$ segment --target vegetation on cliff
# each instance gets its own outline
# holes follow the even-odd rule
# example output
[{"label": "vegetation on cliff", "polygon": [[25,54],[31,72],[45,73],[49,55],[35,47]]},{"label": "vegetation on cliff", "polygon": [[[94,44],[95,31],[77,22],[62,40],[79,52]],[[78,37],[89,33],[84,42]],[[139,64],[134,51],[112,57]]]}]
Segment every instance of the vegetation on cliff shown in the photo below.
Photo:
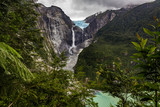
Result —
[{"label": "vegetation on cliff", "polygon": [[[88,88],[99,89],[103,91],[108,92],[113,96],[119,97],[120,101],[117,105],[119,107],[158,107],[160,100],[160,48],[160,20],[154,17],[156,24],[149,27],[146,25],[149,23],[153,24],[152,17],[155,16],[159,17],[160,3],[158,0],[152,3],[149,3],[139,6],[123,15],[114,19],[114,20],[101,29],[97,34],[94,42],[80,54],[80,58],[76,67],[76,79],[73,74],[73,73],[62,69],[65,65],[66,57],[62,54],[58,56],[54,52],[49,40],[45,37],[46,33],[41,34],[40,29],[38,29],[37,19],[38,15],[36,11],[35,11],[38,5],[31,0],[1,0],[0,3],[0,107],[17,107],[21,106],[26,107],[84,107],[87,105],[93,107],[98,107],[92,100],[93,96]],[[145,38],[139,35],[143,35],[148,34]],[[137,37],[135,36],[138,31]],[[132,56],[132,59],[129,57]]]},{"label": "vegetation on cliff", "polygon": [[143,4],[134,8],[122,15],[118,17],[115,17],[111,22],[106,25],[101,29],[98,32],[95,36],[96,36],[93,42],[89,47],[85,48],[79,56],[79,58],[77,64],[75,68],[76,73],[81,72],[85,72],[86,76],[92,80],[95,80],[97,69],[97,67],[101,65],[105,67],[106,65],[110,65],[111,66],[113,61],[118,60],[120,59],[128,68],[132,67],[130,57],[135,51],[132,44],[131,45],[131,41],[137,41],[136,36],[135,38],[136,33],[140,33],[139,34],[144,36],[143,27],[150,28],[152,28],[147,24],[154,24],[153,17],[154,16],[159,17],[160,3],[159,1]]},{"label": "vegetation on cliff", "polygon": [[[76,75],[80,81],[84,81],[87,79],[89,84],[91,88],[102,90],[109,93],[113,96],[119,97],[120,101],[117,105],[119,107],[159,107],[160,100],[159,93],[160,87],[159,80],[160,76],[159,65],[159,50],[160,24],[160,20],[154,17],[155,22],[153,20],[153,16],[159,17],[160,3],[159,1],[155,1],[155,2],[143,4],[133,9],[120,17],[117,17],[111,22],[98,31],[96,35],[95,40],[92,44],[81,53],[77,64],[75,68],[76,72]],[[139,35],[144,35],[143,37]]]},{"label": "vegetation on cliff", "polygon": [[150,38],[143,37],[138,34],[137,35],[138,42],[132,42],[137,51],[133,54],[132,58],[135,64],[134,65],[134,69],[130,70],[126,67],[121,67],[124,66],[121,62],[114,62],[113,66],[109,68],[110,67],[106,67],[106,69],[99,69],[98,73],[102,76],[103,80],[102,86],[98,84],[101,88],[102,89],[121,99],[121,103],[120,101],[118,105],[120,105],[123,107],[159,107],[160,105],[159,93],[160,93],[160,83],[159,79],[160,79],[159,61],[160,53],[159,48],[160,40],[159,42],[160,34],[160,20],[155,18],[157,22],[157,23],[154,27],[152,24],[152,26],[154,30],[153,31],[147,30],[149,29],[144,28],[144,32],[152,38]]}]

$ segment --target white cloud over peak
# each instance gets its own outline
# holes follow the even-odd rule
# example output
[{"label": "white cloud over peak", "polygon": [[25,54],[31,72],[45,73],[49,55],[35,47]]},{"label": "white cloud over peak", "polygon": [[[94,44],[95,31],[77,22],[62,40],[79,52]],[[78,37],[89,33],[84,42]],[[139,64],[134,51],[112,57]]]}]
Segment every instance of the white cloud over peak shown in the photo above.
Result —
[{"label": "white cloud over peak", "polygon": [[38,2],[43,4],[48,7],[50,7],[52,5],[58,6],[58,7],[62,8],[63,11],[70,17],[71,17],[72,20],[81,20],[95,13],[100,11],[104,11],[108,9],[117,9],[125,6],[129,4],[143,4],[141,3],[156,1],[154,0],[38,0]]}]

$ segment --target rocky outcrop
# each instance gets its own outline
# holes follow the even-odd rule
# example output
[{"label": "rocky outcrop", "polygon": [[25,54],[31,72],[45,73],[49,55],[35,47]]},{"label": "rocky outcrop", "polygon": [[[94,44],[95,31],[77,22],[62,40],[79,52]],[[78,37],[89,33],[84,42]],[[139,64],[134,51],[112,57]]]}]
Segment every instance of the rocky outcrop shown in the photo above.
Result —
[{"label": "rocky outcrop", "polygon": [[[100,29],[109,22],[113,20],[113,19],[116,15],[114,12],[110,11],[106,11],[106,12],[98,14],[99,15],[96,14],[92,16],[91,17],[86,19],[86,22],[90,22],[90,24],[85,30],[86,33],[92,35],[92,36]],[[91,19],[92,18],[94,19]]]},{"label": "rocky outcrop", "polygon": [[75,44],[78,45],[82,44],[85,40],[87,40],[91,38],[91,36],[87,35],[85,31],[86,30],[84,30],[77,26],[75,26],[74,29],[76,37],[75,40]]},{"label": "rocky outcrop", "polygon": [[108,10],[104,12],[100,12],[90,16],[85,19],[85,22],[90,23],[88,27],[84,29],[84,31],[88,37],[90,34],[90,37],[94,37],[94,36],[97,32],[99,30],[104,26],[114,19],[115,17],[123,14],[133,8],[137,6],[135,5],[129,5],[125,7],[118,10]]},{"label": "rocky outcrop", "polygon": [[52,42],[54,47],[54,51],[58,54],[62,53],[63,51],[67,51],[67,49],[71,46],[72,42],[72,33],[71,29],[74,24],[73,23],[67,15],[65,15],[65,13],[58,7],[54,6],[48,7],[46,7],[42,5],[39,8],[40,16],[41,14],[39,23],[41,28],[41,30],[42,28],[44,33],[45,31],[45,35],[47,35]]},{"label": "rocky outcrop", "polygon": [[[55,53],[60,54],[63,52],[65,52],[65,54],[68,58],[67,64],[65,68],[63,69],[72,70],[73,72],[73,68],[77,62],[78,56],[83,49],[84,48],[88,46],[91,42],[94,34],[105,25],[109,22],[113,20],[118,14],[116,12],[118,11],[109,10],[103,13],[98,13],[87,18],[86,19],[85,21],[89,23],[89,25],[87,28],[83,29],[82,29],[74,24],[70,18],[58,7],[54,6],[48,7],[43,6],[45,5],[40,4],[40,7],[36,10],[40,13],[39,22],[38,22],[40,29],[42,29],[43,34],[51,43],[53,47]],[[121,11],[125,11],[123,10],[119,10],[119,14]]]},{"label": "rocky outcrop", "polygon": [[87,42],[83,42],[89,38],[91,37],[85,35],[84,30],[74,24],[70,18],[58,7],[54,6],[48,7],[43,6],[45,5],[40,4],[40,6],[36,9],[39,14],[40,14],[39,18],[38,25],[42,31],[43,32],[43,36],[49,41],[53,48],[55,53],[60,54],[63,52],[64,52],[68,59],[66,67],[64,69],[73,71],[73,68],[77,62],[78,56],[82,49],[87,46],[88,40]]},{"label": "rocky outcrop", "polygon": [[[83,30],[80,27],[76,26],[75,25],[71,20],[59,7],[54,6],[48,7],[43,6],[45,5],[40,4],[40,6],[37,11],[40,13],[39,21],[39,25],[43,31],[41,32],[45,32],[45,33],[52,42],[54,47],[54,51],[58,54],[63,53],[61,52],[66,52],[66,56],[67,55],[69,54],[69,50],[73,43],[72,36],[73,36],[73,32],[75,33],[75,45],[78,46],[82,44],[86,39],[90,38],[90,37],[83,35],[85,34]],[[73,31],[72,30],[73,27]]]}]

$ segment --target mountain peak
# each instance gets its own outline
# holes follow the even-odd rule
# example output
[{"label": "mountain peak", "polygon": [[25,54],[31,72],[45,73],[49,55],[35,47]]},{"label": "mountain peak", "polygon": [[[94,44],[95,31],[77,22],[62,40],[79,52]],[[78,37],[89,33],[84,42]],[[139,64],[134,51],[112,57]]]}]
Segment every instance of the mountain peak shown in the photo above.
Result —
[{"label": "mountain peak", "polygon": [[130,4],[125,6],[122,8],[127,9],[131,9],[139,5],[131,4]]}]

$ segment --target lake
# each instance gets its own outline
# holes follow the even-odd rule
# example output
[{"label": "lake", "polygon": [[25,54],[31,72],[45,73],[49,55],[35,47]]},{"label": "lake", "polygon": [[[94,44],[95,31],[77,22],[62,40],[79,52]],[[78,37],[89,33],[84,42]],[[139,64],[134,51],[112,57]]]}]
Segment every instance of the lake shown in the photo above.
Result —
[{"label": "lake", "polygon": [[118,104],[119,99],[115,97],[113,97],[107,93],[104,93],[100,91],[99,91],[97,92],[96,93],[96,97],[94,97],[94,100],[97,104],[98,102],[98,107],[110,107],[110,103],[111,104],[115,107],[116,107],[117,102]]}]

